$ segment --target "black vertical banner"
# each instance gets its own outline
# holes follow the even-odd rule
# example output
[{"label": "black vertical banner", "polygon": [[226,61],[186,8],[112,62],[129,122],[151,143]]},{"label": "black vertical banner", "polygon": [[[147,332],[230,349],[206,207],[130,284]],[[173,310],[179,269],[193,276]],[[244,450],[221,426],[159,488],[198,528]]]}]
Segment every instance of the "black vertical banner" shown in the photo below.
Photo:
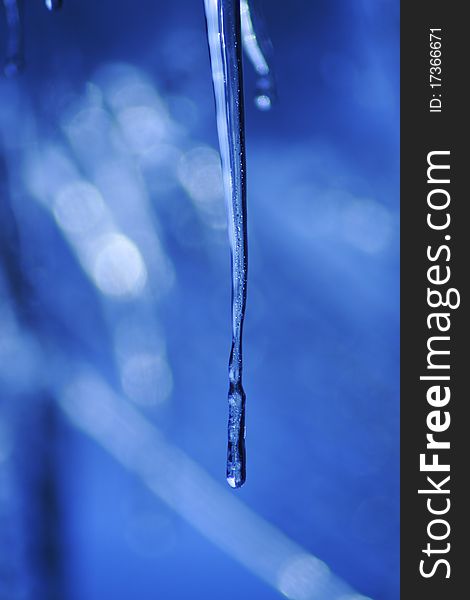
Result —
[{"label": "black vertical banner", "polygon": [[470,275],[470,197],[467,181],[470,177],[470,141],[468,84],[469,38],[465,3],[430,1],[401,3],[401,412],[401,600],[452,600],[470,597],[468,546],[470,503],[470,467],[470,422],[467,417],[470,400],[464,379],[470,372],[470,310],[468,286]]}]

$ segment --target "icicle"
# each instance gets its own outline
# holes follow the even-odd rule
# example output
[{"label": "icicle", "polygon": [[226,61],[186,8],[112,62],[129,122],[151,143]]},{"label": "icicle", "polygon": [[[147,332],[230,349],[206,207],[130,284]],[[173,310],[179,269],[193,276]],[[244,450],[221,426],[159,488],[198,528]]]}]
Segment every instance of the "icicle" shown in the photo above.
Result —
[{"label": "icicle", "polygon": [[240,0],[205,0],[205,7],[217,117],[217,124],[222,164],[224,187],[227,208],[229,237],[231,250],[232,294],[232,343],[229,364],[229,413],[228,430],[227,481],[233,487],[240,487],[244,483],[246,475],[245,452],[245,395],[242,385],[242,336],[246,302],[247,280],[247,231],[245,145],[244,130],[243,87],[241,46]]},{"label": "icicle", "polygon": [[273,75],[267,58],[270,53],[270,42],[267,37],[261,35],[258,24],[259,18],[255,20],[249,5],[248,0],[240,0],[241,12],[241,25],[243,44],[243,48],[255,71],[258,76],[257,87],[255,97],[255,104],[261,110],[269,110],[274,102],[276,94],[275,83]]},{"label": "icicle", "polygon": [[22,27],[18,4],[17,0],[3,0],[5,9],[7,28],[7,56],[4,68],[4,72],[7,77],[11,77],[17,74],[22,68],[24,63],[23,52]]},{"label": "icicle", "polygon": [[[7,77],[12,77],[16,75],[22,70],[24,63],[22,25],[19,7],[18,0],[3,0],[5,9],[7,28],[7,56],[4,68],[4,72]],[[59,10],[62,6],[62,0],[45,0],[45,4],[49,11],[54,11]]]},{"label": "icicle", "polygon": [[45,0],[46,8],[47,6],[48,10],[53,11],[59,10],[62,6],[62,0]]}]

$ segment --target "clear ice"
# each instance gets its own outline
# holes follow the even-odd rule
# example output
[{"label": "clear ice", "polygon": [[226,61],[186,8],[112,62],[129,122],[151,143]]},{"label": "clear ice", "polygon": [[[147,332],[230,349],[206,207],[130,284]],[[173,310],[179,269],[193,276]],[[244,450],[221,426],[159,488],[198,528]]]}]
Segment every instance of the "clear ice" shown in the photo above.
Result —
[{"label": "clear ice", "polygon": [[[3,0],[5,10],[7,29],[7,40],[6,59],[4,67],[4,72],[7,77],[12,77],[18,74],[22,70],[24,62],[23,49],[23,45],[22,22],[19,4],[19,0]],[[53,11],[59,10],[62,6],[62,0],[45,0],[45,4],[48,10]]]},{"label": "clear ice", "polygon": [[275,82],[267,57],[271,55],[271,44],[269,38],[261,33],[262,29],[260,22],[260,17],[256,15],[255,11],[251,10],[248,0],[240,0],[241,20],[241,26],[243,45],[244,50],[254,69],[258,77],[255,98],[255,105],[261,110],[269,110],[275,100],[276,95]]},{"label": "clear ice", "polygon": [[[229,364],[229,384],[228,401],[229,407],[227,464],[226,474],[228,483],[235,488],[242,486],[246,478],[245,429],[245,394],[242,384],[242,338],[246,304],[248,259],[247,244],[246,175],[242,57],[242,45],[258,77],[255,104],[262,110],[270,109],[275,93],[274,81],[267,59],[269,42],[256,31],[254,16],[247,0],[204,0],[213,83],[216,104],[217,124],[227,210],[229,238],[231,254],[232,292],[232,340]],[[22,24],[17,0],[3,0],[5,9],[8,32],[5,71],[6,76],[14,76],[23,66]],[[61,8],[63,0],[45,0],[46,9],[53,11]]]},{"label": "clear ice", "polygon": [[269,108],[271,104],[272,81],[269,68],[255,34],[248,3],[243,0],[204,0],[216,108],[217,122],[228,222],[228,229],[231,254],[232,294],[232,341],[229,361],[228,422],[228,442],[226,475],[229,485],[234,488],[241,487],[246,479],[245,425],[245,394],[242,383],[242,337],[246,304],[248,256],[247,238],[246,174],[242,56],[242,38],[246,53],[260,78],[269,82],[256,97],[264,96],[264,100],[257,103],[260,108]]},{"label": "clear ice", "polygon": [[51,11],[59,10],[62,6],[62,0],[45,0],[46,7]]},{"label": "clear ice", "polygon": [[5,10],[7,29],[7,40],[6,59],[4,67],[4,72],[7,77],[11,77],[15,75],[22,69],[23,63],[23,53],[22,30],[18,0],[3,0]]}]

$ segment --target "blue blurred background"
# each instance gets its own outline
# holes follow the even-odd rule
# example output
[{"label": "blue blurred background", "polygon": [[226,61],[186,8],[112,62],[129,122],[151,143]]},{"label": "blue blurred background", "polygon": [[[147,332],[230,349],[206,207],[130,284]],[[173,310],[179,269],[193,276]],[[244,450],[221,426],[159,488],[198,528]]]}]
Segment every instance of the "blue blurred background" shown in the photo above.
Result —
[{"label": "blue blurred background", "polygon": [[[273,46],[279,101],[272,111],[261,114],[250,100],[256,80],[246,64],[250,271],[245,343],[248,471],[247,485],[235,493],[225,482],[227,364],[230,339],[230,264],[202,1],[65,0],[63,12],[50,15],[39,0],[23,2],[26,68],[21,78],[0,80],[0,598],[7,600],[197,599],[384,600],[397,599],[399,577],[398,280],[399,6],[396,0],[295,0],[261,4]],[[3,14],[0,27],[2,45],[6,35]]]}]

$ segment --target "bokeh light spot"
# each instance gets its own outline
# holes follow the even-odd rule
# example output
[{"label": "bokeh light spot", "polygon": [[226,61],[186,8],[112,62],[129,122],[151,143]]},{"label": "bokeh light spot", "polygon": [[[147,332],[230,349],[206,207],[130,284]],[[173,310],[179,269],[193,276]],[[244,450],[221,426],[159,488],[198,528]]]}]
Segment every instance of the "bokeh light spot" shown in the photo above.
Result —
[{"label": "bokeh light spot", "polygon": [[98,249],[94,258],[92,270],[93,278],[97,286],[103,293],[114,296],[134,296],[141,292],[147,280],[147,271],[142,256],[134,243],[124,235],[115,233],[104,236],[98,243]]}]

